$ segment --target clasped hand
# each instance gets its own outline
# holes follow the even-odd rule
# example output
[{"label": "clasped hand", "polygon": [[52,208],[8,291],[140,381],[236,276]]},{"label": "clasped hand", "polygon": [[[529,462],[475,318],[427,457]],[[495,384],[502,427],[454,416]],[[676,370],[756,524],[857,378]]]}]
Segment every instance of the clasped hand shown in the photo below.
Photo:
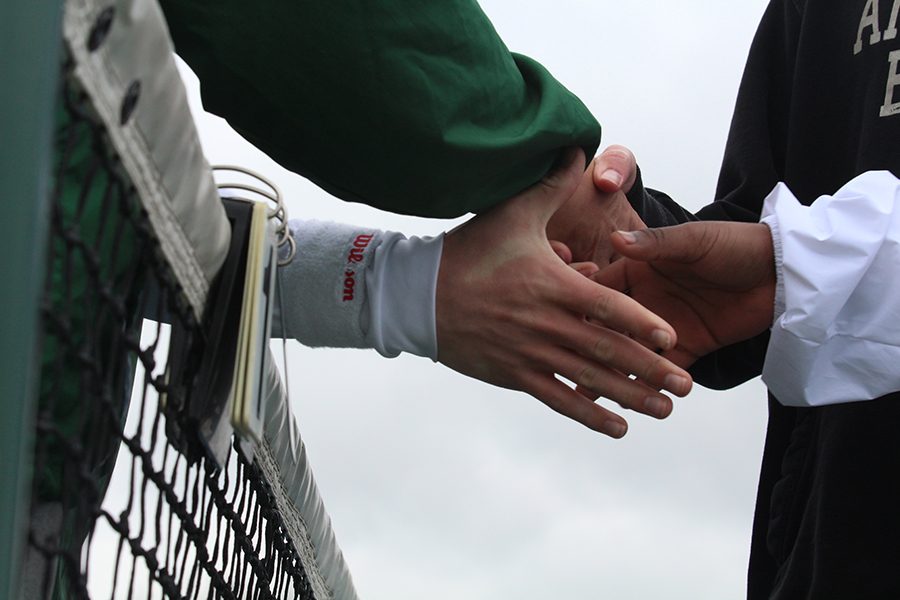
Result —
[{"label": "clasped hand", "polygon": [[[595,199],[598,193],[585,169],[581,150],[569,152],[562,164],[538,184],[486,213],[477,216],[445,236],[436,294],[436,320],[439,361],[458,371],[499,386],[525,391],[559,412],[595,430],[617,438],[625,434],[628,425],[622,417],[591,400],[601,395],[627,408],[661,419],[672,411],[672,402],[660,389],[683,397],[693,385],[688,373],[657,352],[669,352],[678,345],[675,330],[667,322],[620,291],[602,286],[567,266],[550,244],[547,233],[548,223],[571,198],[577,203]],[[624,209],[625,218],[608,217],[607,230],[592,239],[595,246],[612,231],[641,223]],[[571,214],[576,221],[557,247],[564,254],[577,236],[593,230],[574,226],[588,215]],[[578,392],[558,379],[557,375],[577,384]],[[596,260],[607,265],[613,256],[598,255]]]},{"label": "clasped hand", "polygon": [[[671,324],[678,334],[677,344],[663,354],[681,367],[687,368],[699,358],[718,349],[753,337],[766,330],[772,324],[776,281],[771,233],[765,224],[711,221],[701,221],[654,229],[636,228],[632,231],[612,232],[598,243],[599,249],[583,248],[572,256],[572,260],[589,260],[599,252],[622,258],[601,269],[587,273],[594,281],[627,294]],[[633,155],[625,148],[615,147],[614,152],[605,152],[594,163],[592,173],[595,185],[608,190],[619,188],[627,192],[634,179],[636,168]],[[611,166],[622,176],[619,181],[607,181],[604,177]],[[600,228],[609,232],[609,224],[601,221]],[[575,268],[584,272],[584,267],[573,262]]]},{"label": "clasped hand", "polygon": [[[602,396],[632,410],[663,419],[672,411],[672,401],[660,389],[684,397],[693,383],[685,369],[703,355],[763,332],[771,325],[776,284],[771,237],[766,225],[728,222],[694,222],[667,228],[647,229],[624,196],[636,178],[634,156],[624,147],[611,147],[584,173],[581,151],[571,151],[564,163],[538,184],[447,234],[437,283],[436,316],[439,361],[456,370],[495,385],[525,391],[557,411],[597,431],[619,438],[628,430],[625,419],[593,401]],[[575,390],[557,377],[576,383]]]}]

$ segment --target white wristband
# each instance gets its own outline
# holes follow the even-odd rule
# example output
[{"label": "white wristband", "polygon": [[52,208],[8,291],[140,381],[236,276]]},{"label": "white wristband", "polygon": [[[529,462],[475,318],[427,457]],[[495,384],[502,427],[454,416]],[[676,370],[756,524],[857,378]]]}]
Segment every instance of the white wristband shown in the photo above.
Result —
[{"label": "white wristband", "polygon": [[[307,346],[360,348],[367,347],[361,317],[367,308],[365,277],[368,264],[374,260],[374,248],[381,243],[384,232],[329,222],[291,220],[289,226],[297,246],[296,254],[290,264],[279,267],[277,281],[281,287],[275,298],[275,318],[272,329],[273,336],[282,336],[282,322],[285,337],[296,339]],[[283,310],[278,303],[282,298],[284,303]]]}]

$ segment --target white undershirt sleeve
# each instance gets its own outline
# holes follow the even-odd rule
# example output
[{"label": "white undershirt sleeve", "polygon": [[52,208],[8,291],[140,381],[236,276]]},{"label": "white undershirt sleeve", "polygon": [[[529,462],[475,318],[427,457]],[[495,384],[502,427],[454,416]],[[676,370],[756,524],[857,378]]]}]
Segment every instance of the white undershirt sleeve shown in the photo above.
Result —
[{"label": "white undershirt sleeve", "polygon": [[872,399],[900,390],[900,181],[889,172],[881,171],[859,175],[832,196],[819,197],[809,208],[800,204],[785,184],[778,184],[765,201],[762,220],[772,231],[778,277],[774,323],[762,375],[771,392],[786,406],[813,406]]},{"label": "white undershirt sleeve", "polygon": [[435,315],[435,298],[438,273],[442,251],[443,236],[421,238],[417,237],[406,238],[399,233],[386,234],[381,244],[376,248],[374,260],[368,265],[366,273],[366,284],[368,299],[368,309],[361,315],[362,327],[366,332],[366,343],[384,356],[393,357],[405,352],[437,360],[437,349]]},{"label": "white undershirt sleeve", "polygon": [[[437,276],[442,251],[443,235],[433,238],[407,238],[401,234],[329,222],[292,220],[289,225],[298,250],[291,264],[279,268],[277,281],[280,288],[275,298],[275,317],[272,329],[272,336],[293,338],[308,346],[321,347],[373,348],[384,356],[394,357],[403,351],[436,360],[435,297]],[[283,311],[278,307],[281,297],[284,302]]]}]

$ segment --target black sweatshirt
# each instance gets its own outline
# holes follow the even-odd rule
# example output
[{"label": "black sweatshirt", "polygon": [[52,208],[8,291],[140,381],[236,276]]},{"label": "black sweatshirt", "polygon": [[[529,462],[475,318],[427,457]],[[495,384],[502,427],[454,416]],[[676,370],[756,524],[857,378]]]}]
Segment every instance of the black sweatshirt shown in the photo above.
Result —
[{"label": "black sweatshirt", "polygon": [[[758,221],[763,201],[778,181],[784,181],[803,204],[811,204],[819,195],[832,194],[857,175],[875,169],[900,174],[900,0],[773,0],[765,13],[750,52],[735,109],[714,202],[692,216],[663,194],[637,185],[628,197],[649,226],[669,225],[693,219]],[[749,572],[748,597],[780,599],[811,598],[835,599],[900,598],[900,393],[872,401],[802,409],[785,407],[770,397],[770,416],[758,493]],[[691,369],[698,382],[717,389],[732,387],[761,373],[768,333],[704,357]]]}]

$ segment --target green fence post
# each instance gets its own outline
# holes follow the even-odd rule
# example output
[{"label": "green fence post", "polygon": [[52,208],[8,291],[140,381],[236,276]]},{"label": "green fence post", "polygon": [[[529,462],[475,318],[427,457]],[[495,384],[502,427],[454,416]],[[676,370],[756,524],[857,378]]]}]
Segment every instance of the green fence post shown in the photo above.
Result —
[{"label": "green fence post", "polygon": [[17,590],[27,518],[31,449],[38,360],[38,315],[40,288],[43,282],[47,218],[46,206],[50,188],[53,110],[59,70],[61,0],[6,0],[0,3],[0,178],[2,194],[0,220],[0,401],[0,572],[0,598],[19,598]]}]

